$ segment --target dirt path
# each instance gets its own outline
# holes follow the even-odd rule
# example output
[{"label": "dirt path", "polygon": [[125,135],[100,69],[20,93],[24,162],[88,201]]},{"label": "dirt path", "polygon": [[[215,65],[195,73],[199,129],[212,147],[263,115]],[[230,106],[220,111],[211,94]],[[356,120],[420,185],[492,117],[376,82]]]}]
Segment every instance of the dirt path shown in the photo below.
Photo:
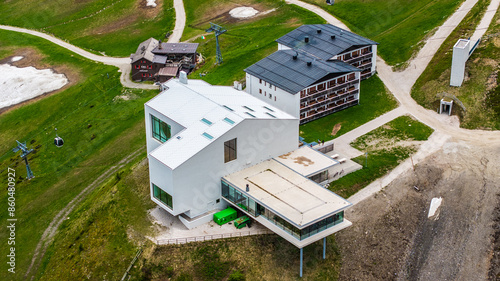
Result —
[{"label": "dirt path", "polygon": [[[498,181],[500,157],[500,146],[471,146],[463,142],[450,141],[445,144],[443,148],[417,165],[415,171],[408,170],[375,196],[360,203],[348,211],[346,215],[353,223],[350,229],[336,234],[343,258],[343,264],[339,280],[487,280],[492,251],[493,219],[493,210],[498,204],[497,196],[500,192]],[[427,218],[430,202],[433,197],[442,197],[442,204],[434,217]],[[414,186],[418,187],[420,191],[415,191]]]},{"label": "dirt path", "polygon": [[141,148],[124,158],[118,163],[107,170],[96,179],[88,186],[86,187],[63,208],[57,214],[44,232],[35,250],[30,266],[29,266],[25,275],[25,279],[33,280],[35,276],[42,260],[47,249],[53,241],[55,235],[59,227],[77,205],[90,193],[97,187],[103,183],[110,176],[118,171],[133,160],[144,151],[145,147],[141,147]]}]

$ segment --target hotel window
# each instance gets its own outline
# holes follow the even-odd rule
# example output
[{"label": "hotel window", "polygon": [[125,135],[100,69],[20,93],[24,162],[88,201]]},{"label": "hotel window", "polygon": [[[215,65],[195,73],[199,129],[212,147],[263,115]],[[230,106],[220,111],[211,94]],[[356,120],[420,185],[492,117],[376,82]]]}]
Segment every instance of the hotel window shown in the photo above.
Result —
[{"label": "hotel window", "polygon": [[259,89],[259,93],[262,94],[262,89]]},{"label": "hotel window", "polygon": [[164,142],[168,140],[171,136],[171,126],[164,122],[152,115],[151,114],[152,128],[152,137],[163,143]]},{"label": "hotel window", "polygon": [[356,74],[352,73],[348,75],[348,80],[351,81],[355,79],[355,75]]},{"label": "hotel window", "polygon": [[154,184],[152,184],[153,186],[153,193],[154,197],[163,203],[171,209],[173,209],[173,203],[172,196],[166,192],[164,191]]},{"label": "hotel window", "polygon": [[262,84],[262,79],[259,79],[259,83]]},{"label": "hotel window", "polygon": [[236,138],[225,142],[224,143],[224,163],[230,162],[231,161],[237,159],[237,140]]}]

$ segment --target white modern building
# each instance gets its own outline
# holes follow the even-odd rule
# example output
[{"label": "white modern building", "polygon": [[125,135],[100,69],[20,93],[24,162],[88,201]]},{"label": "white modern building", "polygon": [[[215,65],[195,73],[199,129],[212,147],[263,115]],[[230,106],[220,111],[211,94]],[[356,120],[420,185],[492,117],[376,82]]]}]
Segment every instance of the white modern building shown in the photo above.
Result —
[{"label": "white modern building", "polygon": [[151,199],[170,214],[177,216],[186,227],[192,228],[212,220],[214,213],[230,205],[257,221],[301,249],[306,246],[351,225],[344,217],[344,211],[352,204],[317,183],[327,181],[329,171],[340,162],[306,146],[299,148],[298,133],[300,120],[246,93],[227,86],[213,86],[201,80],[188,80],[183,74],[180,79],[174,79],[162,84],[162,92],[145,104],[147,148],[149,164]]},{"label": "white modern building", "polygon": [[355,105],[359,104],[360,81],[374,75],[376,68],[376,57],[377,43],[363,37],[328,24],[304,25],[278,39],[278,51],[261,60],[245,69],[246,75],[246,91],[252,95],[271,104],[300,119],[301,124],[314,120]]}]

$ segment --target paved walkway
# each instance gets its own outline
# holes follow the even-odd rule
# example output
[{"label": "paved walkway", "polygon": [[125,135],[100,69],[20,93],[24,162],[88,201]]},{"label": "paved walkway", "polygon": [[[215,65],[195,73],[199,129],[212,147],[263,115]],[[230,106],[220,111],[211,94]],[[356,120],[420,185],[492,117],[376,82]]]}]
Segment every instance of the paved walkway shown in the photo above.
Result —
[{"label": "paved walkway", "polygon": [[170,36],[168,40],[168,43],[179,43],[182,36],[186,21],[186,16],[184,7],[183,2],[182,0],[174,0],[174,7],[176,15],[175,26],[173,32]]},{"label": "paved walkway", "polygon": [[480,23],[477,27],[474,33],[471,37],[471,42],[475,42],[484,35],[487,30],[497,11],[500,3],[500,0],[492,0],[485,13]]}]

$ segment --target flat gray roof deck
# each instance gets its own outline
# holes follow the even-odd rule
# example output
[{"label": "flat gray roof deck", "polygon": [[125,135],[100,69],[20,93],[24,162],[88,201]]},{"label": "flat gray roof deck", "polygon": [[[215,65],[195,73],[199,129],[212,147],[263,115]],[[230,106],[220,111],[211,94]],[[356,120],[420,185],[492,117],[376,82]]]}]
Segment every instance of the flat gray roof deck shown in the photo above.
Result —
[{"label": "flat gray roof deck", "polygon": [[[301,229],[344,209],[352,205],[348,201],[303,176],[273,159],[270,159],[241,171],[225,176],[224,179],[244,194],[250,196],[263,206],[279,215],[300,229]],[[250,191],[246,192],[246,185],[249,185]]]},{"label": "flat gray roof deck", "polygon": [[273,159],[279,162],[300,174],[307,177],[316,174],[321,171],[325,170],[335,165],[339,164],[339,162],[323,154],[308,146],[302,146],[300,148],[286,154],[284,154]]}]

